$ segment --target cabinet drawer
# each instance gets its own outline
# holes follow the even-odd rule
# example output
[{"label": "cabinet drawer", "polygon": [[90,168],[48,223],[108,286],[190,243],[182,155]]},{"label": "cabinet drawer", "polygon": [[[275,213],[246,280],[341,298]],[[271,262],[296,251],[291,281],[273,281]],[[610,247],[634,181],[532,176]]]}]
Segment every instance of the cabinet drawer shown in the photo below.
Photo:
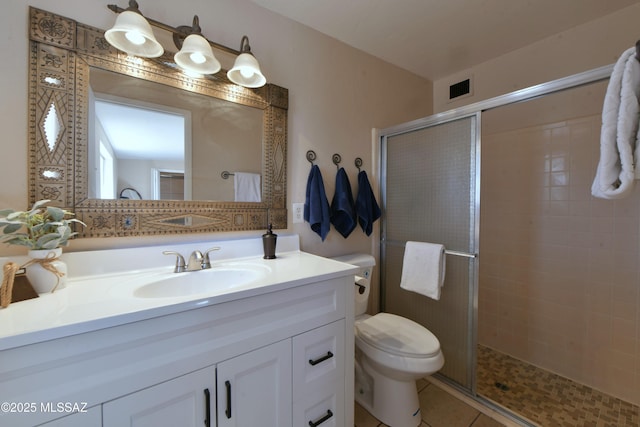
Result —
[{"label": "cabinet drawer", "polygon": [[345,407],[344,390],[343,383],[337,385],[331,390],[318,390],[308,394],[303,398],[293,402],[293,426],[338,427],[344,426]]},{"label": "cabinet drawer", "polygon": [[345,320],[340,320],[293,337],[293,390],[294,396],[299,396],[313,392],[318,389],[329,387],[344,383],[345,361],[345,335]]}]

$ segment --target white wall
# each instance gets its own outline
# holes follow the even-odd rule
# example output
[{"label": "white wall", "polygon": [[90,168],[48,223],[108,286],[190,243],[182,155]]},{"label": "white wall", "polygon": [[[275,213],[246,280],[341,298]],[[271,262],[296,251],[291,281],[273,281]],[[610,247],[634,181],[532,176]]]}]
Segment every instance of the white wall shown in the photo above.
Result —
[{"label": "white wall", "polygon": [[[289,88],[288,169],[288,202],[303,202],[309,165],[305,158],[306,150],[316,150],[329,197],[333,194],[335,168],[331,161],[332,153],[339,152],[355,189],[357,171],[353,165],[354,157],[361,157],[364,161],[364,168],[373,175],[371,129],[386,127],[431,114],[432,86],[430,82],[347,46],[308,28],[259,7],[248,0],[187,0],[179,2],[167,0],[140,0],[141,12],[154,19],[175,26],[190,24],[194,14],[198,14],[203,33],[212,40],[237,49],[243,34],[250,36],[251,46],[269,82]],[[0,65],[0,122],[3,154],[0,159],[0,207],[27,208],[27,131],[28,5],[44,9],[99,28],[109,28],[116,17],[102,0],[29,0],[5,0],[0,18],[0,54],[3,59]],[[357,230],[346,240],[333,230],[324,244],[305,224],[292,225],[290,214],[288,231],[300,233],[302,249],[324,255],[335,255],[356,251],[370,251],[372,240]],[[83,239],[73,241],[68,251],[117,247],[190,239],[194,236],[172,237]],[[22,249],[1,245],[0,255],[23,253]],[[221,61],[224,68],[229,68],[230,62]],[[118,5],[126,7],[127,1],[121,0]],[[258,237],[263,232],[250,232]]]}]

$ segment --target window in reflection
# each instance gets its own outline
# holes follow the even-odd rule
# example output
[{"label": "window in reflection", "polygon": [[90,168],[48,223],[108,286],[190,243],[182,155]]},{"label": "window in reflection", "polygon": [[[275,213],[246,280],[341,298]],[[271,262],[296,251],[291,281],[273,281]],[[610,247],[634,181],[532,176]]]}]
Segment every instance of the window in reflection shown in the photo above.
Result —
[{"label": "window in reflection", "polygon": [[99,197],[105,199],[111,199],[115,198],[115,183],[114,158],[112,153],[102,139],[99,139],[99,174],[100,178]]},{"label": "window in reflection", "polygon": [[[90,75],[89,111],[90,109],[88,140],[96,142],[100,125],[91,115],[91,108],[95,110],[93,116],[100,114],[101,102],[135,106],[168,113],[169,117],[158,119],[131,120],[136,113],[127,112],[117,119],[121,121],[116,130],[131,140],[125,147],[141,147],[143,139],[149,139],[146,164],[136,164],[131,160],[121,160],[117,148],[115,171],[117,177],[116,194],[124,188],[130,187],[136,189],[144,200],[159,200],[159,193],[154,194],[154,178],[149,168],[161,169],[167,171],[180,171],[184,173],[184,200],[234,201],[234,179],[225,180],[220,177],[223,171],[263,174],[263,110],[206,95],[99,69],[92,68]],[[156,154],[161,152],[159,144],[170,141],[171,149],[178,150],[177,137],[169,136],[170,130],[161,130],[160,126],[168,125],[172,114],[185,116],[184,143],[181,153],[184,159],[179,165],[159,159]],[[97,158],[91,159],[92,150],[97,150],[97,145],[89,144],[89,198],[98,198],[94,189],[98,178]],[[283,159],[275,158],[276,164],[283,163]],[[140,128],[145,123],[149,123],[149,128]]]}]

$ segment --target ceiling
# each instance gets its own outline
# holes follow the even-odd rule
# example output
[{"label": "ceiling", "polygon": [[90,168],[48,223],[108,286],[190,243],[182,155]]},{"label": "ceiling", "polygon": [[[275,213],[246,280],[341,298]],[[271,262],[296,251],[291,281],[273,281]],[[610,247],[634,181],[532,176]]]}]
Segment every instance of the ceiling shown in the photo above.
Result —
[{"label": "ceiling", "polygon": [[110,145],[117,159],[146,159],[184,161],[185,139],[185,118],[177,114],[135,106],[101,100],[95,100],[95,114],[109,140]]},{"label": "ceiling", "polygon": [[251,0],[256,4],[324,33],[347,44],[433,81],[442,78],[566,30],[636,3],[639,0]]}]

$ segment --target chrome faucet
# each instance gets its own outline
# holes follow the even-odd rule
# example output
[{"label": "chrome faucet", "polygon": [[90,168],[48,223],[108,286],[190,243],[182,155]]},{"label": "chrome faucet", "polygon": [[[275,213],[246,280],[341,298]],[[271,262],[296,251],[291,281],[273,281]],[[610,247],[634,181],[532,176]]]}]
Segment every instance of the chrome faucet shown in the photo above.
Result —
[{"label": "chrome faucet", "polygon": [[174,270],[175,273],[197,271],[211,268],[211,264],[209,254],[210,252],[220,250],[220,247],[214,247],[207,250],[204,255],[198,250],[194,250],[189,257],[188,263],[185,263],[184,257],[179,253],[175,251],[163,251],[163,254],[168,255],[176,255],[176,264]]},{"label": "chrome faucet", "polygon": [[203,269],[202,262],[203,264],[203,254],[198,250],[196,250],[191,253],[186,269],[186,271],[197,271]]}]

